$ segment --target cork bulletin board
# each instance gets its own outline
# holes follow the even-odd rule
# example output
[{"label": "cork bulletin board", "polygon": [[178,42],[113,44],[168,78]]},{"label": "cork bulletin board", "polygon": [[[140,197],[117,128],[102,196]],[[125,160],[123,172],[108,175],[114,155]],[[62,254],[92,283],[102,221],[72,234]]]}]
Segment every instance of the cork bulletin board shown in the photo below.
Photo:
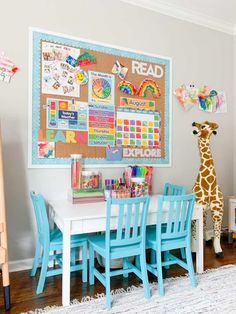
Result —
[{"label": "cork bulletin board", "polygon": [[169,166],[171,154],[170,148],[171,98],[171,59],[154,55],[106,45],[72,37],[31,29],[30,34],[31,59],[30,64],[30,84],[29,163],[30,167],[62,167],[70,164],[70,154],[82,154],[86,165],[97,166],[123,165],[130,164],[144,164]]}]

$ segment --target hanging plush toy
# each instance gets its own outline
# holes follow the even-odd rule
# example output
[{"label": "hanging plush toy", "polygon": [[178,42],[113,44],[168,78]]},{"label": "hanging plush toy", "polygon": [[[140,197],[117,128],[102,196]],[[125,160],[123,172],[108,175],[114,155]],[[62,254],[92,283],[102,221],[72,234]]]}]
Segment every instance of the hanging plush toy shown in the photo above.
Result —
[{"label": "hanging plush toy", "polygon": [[187,111],[192,108],[192,107],[198,103],[198,88],[195,87],[194,84],[187,85],[183,84],[183,85],[177,88],[174,93],[179,102],[182,106],[185,111]]}]

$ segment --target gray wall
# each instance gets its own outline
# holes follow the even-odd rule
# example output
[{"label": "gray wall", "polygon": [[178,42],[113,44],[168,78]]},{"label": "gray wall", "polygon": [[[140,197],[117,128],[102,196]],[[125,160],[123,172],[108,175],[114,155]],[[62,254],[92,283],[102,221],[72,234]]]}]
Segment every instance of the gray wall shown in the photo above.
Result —
[{"label": "gray wall", "polygon": [[[12,1],[4,1],[5,12],[10,12],[10,16],[1,14],[0,25],[0,48],[21,68],[9,84],[0,82],[0,112],[2,127],[8,228],[10,261],[32,258],[34,247],[34,219],[29,199],[29,191],[34,190],[41,193],[48,199],[66,197],[70,176],[69,169],[27,169],[28,107],[28,26],[38,27],[47,30],[104,42],[173,58],[173,89],[183,83],[194,81],[196,85],[207,84],[213,88],[226,91],[228,102],[228,113],[219,115],[200,112],[196,107],[189,112],[185,113],[173,97],[172,160],[172,168],[156,168],[154,174],[154,192],[161,192],[164,182],[169,181],[186,185],[189,189],[193,186],[199,165],[199,157],[196,138],[191,135],[192,129],[191,125],[193,121],[203,121],[207,119],[217,122],[221,125],[217,137],[212,138],[212,147],[219,182],[225,195],[231,195],[233,191],[233,151],[232,147],[233,133],[233,37],[222,33],[146,10],[128,5],[118,1],[105,0],[95,1],[69,0],[71,2],[47,0],[36,1],[24,0],[14,2],[14,9]],[[113,173],[114,177],[121,175],[122,169],[102,169],[104,177],[109,176]]]}]

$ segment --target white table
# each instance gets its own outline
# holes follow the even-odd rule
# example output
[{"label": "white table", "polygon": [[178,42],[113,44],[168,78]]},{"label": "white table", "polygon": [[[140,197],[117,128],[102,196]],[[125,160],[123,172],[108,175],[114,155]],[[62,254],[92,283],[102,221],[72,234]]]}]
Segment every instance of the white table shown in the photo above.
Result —
[{"label": "white table", "polygon": [[[51,210],[51,216],[56,224],[63,234],[63,263],[62,286],[62,303],[64,307],[70,304],[70,250],[71,252],[70,243],[70,235],[96,232],[101,231],[105,231],[106,227],[106,202],[83,204],[73,204],[68,200],[59,200],[55,201],[50,201],[49,203]],[[192,219],[196,221],[197,237],[197,241],[196,245],[197,249],[196,254],[196,269],[197,273],[201,273],[204,271],[203,260],[203,220],[202,207],[199,205],[195,205]],[[157,195],[152,195],[150,202],[149,211],[147,221],[148,226],[156,223]],[[163,211],[163,217],[165,216]]]}]

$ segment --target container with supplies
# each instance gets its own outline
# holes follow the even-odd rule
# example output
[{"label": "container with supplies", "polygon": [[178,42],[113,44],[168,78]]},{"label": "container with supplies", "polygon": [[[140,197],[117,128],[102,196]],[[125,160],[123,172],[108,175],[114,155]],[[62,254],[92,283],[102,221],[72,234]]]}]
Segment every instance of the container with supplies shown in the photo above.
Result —
[{"label": "container with supplies", "polygon": [[101,176],[99,172],[97,171],[82,171],[81,188],[84,190],[88,190],[99,189],[100,187],[100,178]]},{"label": "container with supplies", "polygon": [[80,154],[72,154],[71,157],[71,186],[72,190],[77,190],[81,188],[81,181],[82,163],[82,155]]}]

